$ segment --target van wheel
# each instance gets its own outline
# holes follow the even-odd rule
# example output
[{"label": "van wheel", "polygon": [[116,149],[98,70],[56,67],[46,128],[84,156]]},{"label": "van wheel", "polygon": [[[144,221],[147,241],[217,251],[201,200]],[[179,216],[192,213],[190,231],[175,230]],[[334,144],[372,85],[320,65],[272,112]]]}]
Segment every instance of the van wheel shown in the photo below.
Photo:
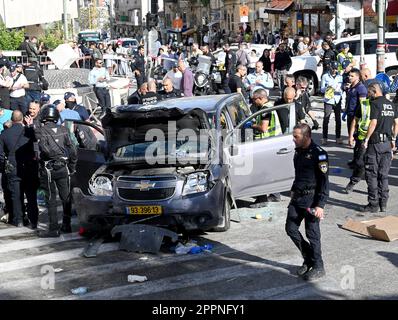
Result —
[{"label": "van wheel", "polygon": [[226,193],[224,201],[224,206],[222,219],[222,223],[218,226],[213,228],[212,231],[217,232],[224,232],[230,229],[230,215],[231,205],[229,197],[230,196]]}]

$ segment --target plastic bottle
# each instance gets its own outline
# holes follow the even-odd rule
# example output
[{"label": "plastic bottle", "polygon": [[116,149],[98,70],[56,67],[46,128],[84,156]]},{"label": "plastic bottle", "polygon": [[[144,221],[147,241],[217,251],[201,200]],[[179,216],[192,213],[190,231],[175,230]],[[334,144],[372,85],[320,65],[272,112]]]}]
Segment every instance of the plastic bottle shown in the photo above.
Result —
[{"label": "plastic bottle", "polygon": [[86,287],[78,287],[80,288],[73,289],[71,290],[72,294],[77,295],[83,295],[87,293],[88,292],[88,288]]}]

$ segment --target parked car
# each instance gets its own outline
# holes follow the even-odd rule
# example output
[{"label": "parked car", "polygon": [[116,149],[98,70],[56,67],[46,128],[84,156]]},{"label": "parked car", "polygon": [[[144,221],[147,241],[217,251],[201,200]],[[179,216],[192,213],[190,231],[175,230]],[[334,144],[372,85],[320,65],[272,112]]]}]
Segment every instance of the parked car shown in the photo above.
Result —
[{"label": "parked car", "polygon": [[[86,124],[97,130],[98,146],[96,150],[78,149],[77,179],[73,193],[73,201],[83,230],[91,232],[109,231],[116,225],[132,222],[152,224],[180,231],[198,229],[204,230],[227,231],[230,226],[230,210],[234,200],[290,190],[294,175],[293,163],[294,147],[292,133],[295,122],[295,105],[285,105],[252,114],[241,94],[230,94],[189,98],[172,99],[149,106],[135,105],[117,107],[103,117],[102,122],[103,130],[91,124]],[[284,134],[257,140],[253,139],[252,130],[243,130],[246,123],[262,113],[274,112],[282,108],[289,110],[289,124]],[[74,120],[75,124],[85,124]]]},{"label": "parked car", "polygon": [[[292,66],[289,71],[289,73],[294,74],[296,78],[301,75],[309,79],[309,90],[311,95],[314,95],[319,88],[323,71],[323,67],[318,65],[320,58],[317,56],[297,56],[292,58]],[[396,53],[398,42],[398,32],[385,33],[386,54],[385,55],[385,72],[390,78],[391,84],[393,79],[398,72],[398,62]],[[364,35],[365,63],[370,70],[373,77],[375,77],[377,73],[377,60],[376,56],[377,42],[377,34],[373,33]],[[356,67],[360,69],[360,35],[355,35],[348,38],[341,38],[334,41],[338,53],[344,43],[348,43],[350,47],[350,51],[353,55],[356,62]]]},{"label": "parked car", "polygon": [[107,44],[112,44],[115,48],[118,41],[120,41],[122,42],[122,46],[125,48],[131,48],[132,51],[136,51],[138,48],[139,44],[138,40],[131,38],[118,38],[120,39],[112,40]]}]

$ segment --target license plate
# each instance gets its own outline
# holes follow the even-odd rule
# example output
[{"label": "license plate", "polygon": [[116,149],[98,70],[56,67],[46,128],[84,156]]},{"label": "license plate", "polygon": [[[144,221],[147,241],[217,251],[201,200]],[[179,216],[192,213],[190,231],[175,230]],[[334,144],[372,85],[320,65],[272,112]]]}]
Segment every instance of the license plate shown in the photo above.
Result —
[{"label": "license plate", "polygon": [[126,208],[127,210],[127,214],[132,215],[161,215],[162,213],[162,207],[160,206],[130,206]]}]

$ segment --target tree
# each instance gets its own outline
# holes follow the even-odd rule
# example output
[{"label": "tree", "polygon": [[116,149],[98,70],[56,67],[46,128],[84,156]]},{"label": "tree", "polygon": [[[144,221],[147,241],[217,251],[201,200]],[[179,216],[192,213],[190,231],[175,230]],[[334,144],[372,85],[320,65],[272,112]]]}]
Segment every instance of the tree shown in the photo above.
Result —
[{"label": "tree", "polygon": [[49,27],[46,30],[44,35],[40,37],[39,36],[39,41],[44,43],[46,47],[50,50],[54,50],[56,48],[61,44],[64,43],[63,36],[63,25],[61,21],[54,23]]},{"label": "tree", "polygon": [[24,41],[24,33],[25,35],[24,29],[16,30],[18,29],[13,29],[11,30],[6,28],[6,26],[2,23],[0,23],[0,49],[5,50],[17,50],[22,42]]}]

